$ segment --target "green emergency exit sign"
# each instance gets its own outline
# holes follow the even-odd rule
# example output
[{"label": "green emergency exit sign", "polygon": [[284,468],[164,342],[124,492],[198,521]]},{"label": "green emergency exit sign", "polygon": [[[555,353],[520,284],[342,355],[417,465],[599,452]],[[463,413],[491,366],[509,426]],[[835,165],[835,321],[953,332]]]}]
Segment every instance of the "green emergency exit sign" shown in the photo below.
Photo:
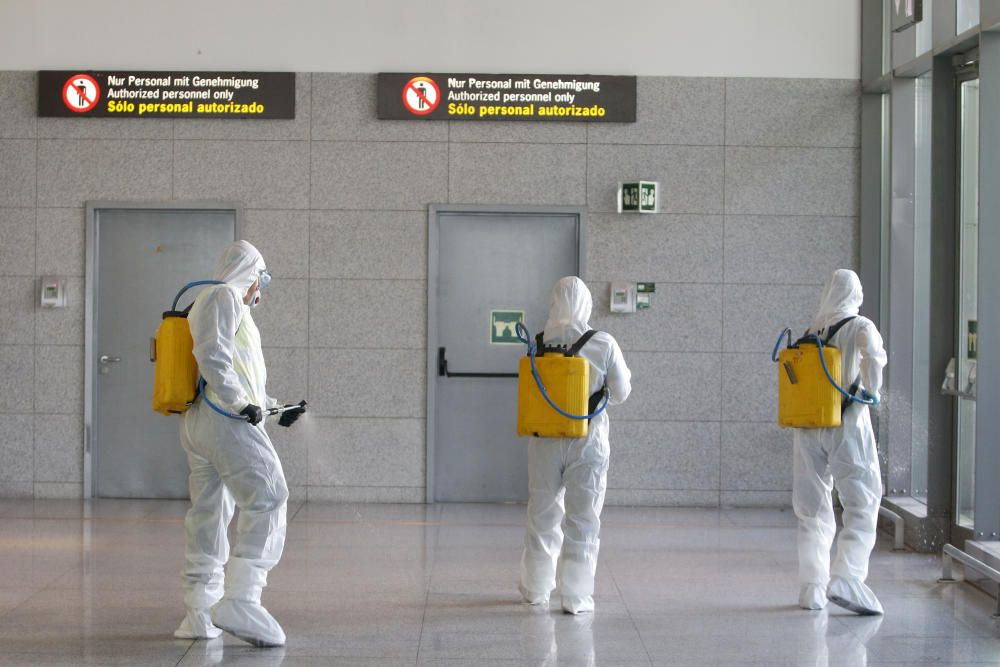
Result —
[{"label": "green emergency exit sign", "polygon": [[636,181],[632,182],[622,182],[619,187],[618,212],[658,213],[659,209],[658,183],[649,181]]},{"label": "green emergency exit sign", "polygon": [[517,337],[515,328],[517,323],[524,322],[524,311],[504,310],[491,310],[490,327],[491,344],[503,345],[506,344],[521,344],[521,342]]}]

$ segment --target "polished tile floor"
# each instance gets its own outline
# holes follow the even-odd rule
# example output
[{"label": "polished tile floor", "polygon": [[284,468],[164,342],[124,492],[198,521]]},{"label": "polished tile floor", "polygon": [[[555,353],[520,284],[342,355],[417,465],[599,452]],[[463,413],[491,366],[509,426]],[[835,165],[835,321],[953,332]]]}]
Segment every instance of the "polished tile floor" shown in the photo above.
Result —
[{"label": "polished tile floor", "polygon": [[938,558],[890,551],[890,540],[881,536],[869,580],[887,608],[885,618],[860,618],[834,607],[819,613],[796,608],[794,518],[789,511],[606,508],[595,615],[575,617],[520,604],[516,589],[524,510],[521,506],[471,505],[292,505],[284,560],[273,573],[263,601],[288,632],[287,647],[260,651],[232,638],[193,642],[171,638],[181,616],[182,519],[187,503],[164,501],[25,502],[0,500],[0,665],[513,665],[751,665],[1000,664],[1000,627],[992,617],[993,600],[967,584],[938,584]]}]

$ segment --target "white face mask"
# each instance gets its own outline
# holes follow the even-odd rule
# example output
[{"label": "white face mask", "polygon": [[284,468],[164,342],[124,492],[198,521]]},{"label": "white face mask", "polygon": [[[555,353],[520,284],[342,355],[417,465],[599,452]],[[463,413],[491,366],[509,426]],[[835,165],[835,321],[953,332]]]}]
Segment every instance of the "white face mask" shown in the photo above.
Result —
[{"label": "white face mask", "polygon": [[262,270],[258,279],[258,288],[254,292],[250,299],[249,306],[254,309],[261,302],[262,292],[271,282],[271,276],[266,270]]}]

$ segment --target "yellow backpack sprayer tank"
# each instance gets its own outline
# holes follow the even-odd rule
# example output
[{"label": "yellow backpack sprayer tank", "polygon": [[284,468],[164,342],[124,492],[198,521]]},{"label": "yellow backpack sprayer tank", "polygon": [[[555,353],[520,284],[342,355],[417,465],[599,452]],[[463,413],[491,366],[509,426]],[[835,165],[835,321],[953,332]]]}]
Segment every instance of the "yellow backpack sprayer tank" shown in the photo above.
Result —
[{"label": "yellow backpack sprayer tank", "polygon": [[[215,280],[203,280],[187,284],[178,293],[169,311],[164,312],[162,321],[155,338],[151,339],[150,361],[154,363],[154,387],[152,403],[153,410],[166,415],[181,414],[187,411],[199,394],[203,395],[206,402],[211,409],[225,416],[239,420],[249,420],[246,415],[230,413],[216,405],[205,394],[205,380],[200,375],[196,359],[193,354],[193,342],[187,317],[191,306],[178,312],[177,305],[183,293],[195,286],[226,283]],[[287,412],[306,412],[308,403],[304,400],[299,403],[264,410],[265,415],[275,415]]]},{"label": "yellow backpack sprayer tank", "polygon": [[[807,333],[795,343],[791,343],[791,330],[786,328],[779,336],[772,354],[772,360],[778,363],[778,423],[780,427],[803,428],[826,428],[839,427],[842,423],[842,414],[851,401],[869,404],[873,401],[855,396],[859,388],[858,382],[853,383],[849,391],[842,389],[842,359],[840,350],[828,343],[842,326],[854,318],[846,318],[829,328],[825,341],[818,334]],[[782,341],[787,336],[788,342],[787,348],[778,352]]]},{"label": "yellow backpack sprayer tank", "polygon": [[154,364],[154,386],[152,404],[153,410],[166,415],[185,413],[197,396],[199,377],[198,365],[193,354],[193,342],[187,318],[190,307],[182,311],[177,310],[178,301],[184,292],[195,286],[209,284],[222,284],[221,281],[195,281],[182,288],[175,298],[170,310],[163,313],[163,318],[155,337],[151,340],[150,359]]},{"label": "yellow backpack sprayer tank", "polygon": [[518,415],[517,434],[521,436],[580,438],[587,435],[589,420],[604,411],[607,405],[607,396],[604,388],[592,395],[589,394],[589,361],[577,355],[579,351],[597,331],[589,330],[568,350],[561,348],[544,348],[541,333],[533,344],[526,328],[518,322],[517,335],[529,348],[528,354],[520,360],[518,378]]}]

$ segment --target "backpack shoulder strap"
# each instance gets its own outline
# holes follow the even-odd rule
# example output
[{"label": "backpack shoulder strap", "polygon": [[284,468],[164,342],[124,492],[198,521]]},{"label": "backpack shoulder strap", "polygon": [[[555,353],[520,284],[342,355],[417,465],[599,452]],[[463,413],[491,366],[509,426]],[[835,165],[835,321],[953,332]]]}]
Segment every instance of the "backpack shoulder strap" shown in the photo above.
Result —
[{"label": "backpack shoulder strap", "polygon": [[598,331],[591,329],[584,333],[567,352],[567,356],[577,356],[580,350]]},{"label": "backpack shoulder strap", "polygon": [[829,344],[829,341],[838,333],[840,329],[850,321],[856,318],[854,316],[850,316],[841,320],[832,326],[828,330],[826,338],[825,336],[824,344]]}]

